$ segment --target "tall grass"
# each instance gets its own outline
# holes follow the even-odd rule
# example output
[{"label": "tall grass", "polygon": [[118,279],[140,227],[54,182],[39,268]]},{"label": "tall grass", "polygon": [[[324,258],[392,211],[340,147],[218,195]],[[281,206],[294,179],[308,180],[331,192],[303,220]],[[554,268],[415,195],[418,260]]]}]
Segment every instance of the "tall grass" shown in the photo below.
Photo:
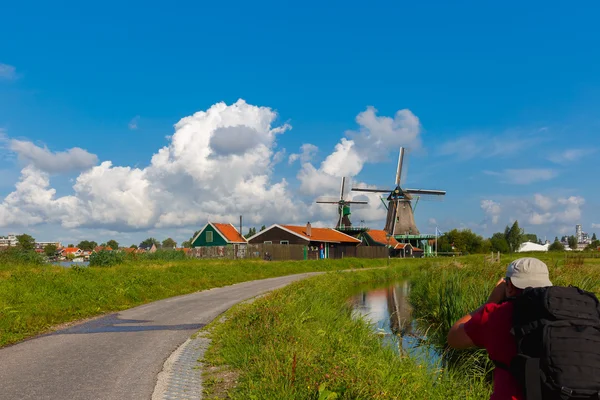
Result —
[{"label": "tall grass", "polygon": [[[445,361],[455,369],[470,376],[489,379],[493,367],[484,350],[453,351],[446,346],[446,336],[455,321],[484,303],[498,280],[504,276],[507,264],[518,257],[503,257],[500,263],[487,263],[482,257],[471,256],[450,260],[440,260],[421,269],[419,273],[413,274],[410,299],[414,307],[414,316],[420,319],[429,329],[429,338],[445,355]],[[586,262],[571,263],[557,255],[549,254],[530,255],[542,259],[548,265],[551,279],[555,285],[573,285],[600,295],[600,260],[586,260]]]},{"label": "tall grass", "polygon": [[[214,323],[211,333],[213,343],[204,360],[213,367],[227,365],[240,373],[238,384],[228,396],[234,399],[461,399],[483,399],[489,397],[489,386],[483,380],[464,378],[447,371],[432,371],[408,357],[401,358],[390,348],[381,345],[381,341],[363,321],[352,318],[351,307],[345,300],[366,283],[382,283],[408,276],[411,267],[352,273],[333,273],[296,283],[249,304],[237,306],[227,314],[225,323]],[[418,266],[416,262],[408,265]]]},{"label": "tall grass", "polygon": [[64,268],[59,266],[0,262],[0,347],[45,331],[56,325],[108,312],[121,310],[155,300],[245,281],[312,271],[329,271],[341,269],[383,265],[385,260],[363,260],[355,259],[310,261],[304,262],[293,261],[281,262],[215,260],[187,260],[172,261],[146,261],[128,262],[118,266],[98,268],[94,267],[84,267]]}]

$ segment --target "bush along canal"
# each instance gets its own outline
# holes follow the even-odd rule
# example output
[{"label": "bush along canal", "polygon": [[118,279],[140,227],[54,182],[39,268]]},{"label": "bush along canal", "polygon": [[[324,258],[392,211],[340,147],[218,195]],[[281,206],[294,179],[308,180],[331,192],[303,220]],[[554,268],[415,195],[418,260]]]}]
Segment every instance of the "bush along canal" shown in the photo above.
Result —
[{"label": "bush along canal", "polygon": [[[208,398],[213,398],[227,388],[227,398],[243,399],[489,399],[490,387],[488,382],[448,370],[427,366],[417,344],[421,338],[410,315],[405,322],[390,323],[389,330],[403,332],[402,344],[408,356],[400,357],[398,347],[382,345],[382,336],[374,334],[372,325],[363,318],[356,318],[360,312],[348,299],[362,292],[364,286],[390,288],[389,282],[404,282],[417,263],[406,263],[407,267],[344,273],[331,273],[293,284],[250,303],[236,306],[227,313],[225,320],[207,327],[212,343],[204,358],[208,373],[204,376]],[[401,285],[398,291],[404,295],[398,302],[407,302],[405,286]],[[383,342],[389,341],[392,335],[383,335]],[[235,385],[226,379],[235,376]]]}]

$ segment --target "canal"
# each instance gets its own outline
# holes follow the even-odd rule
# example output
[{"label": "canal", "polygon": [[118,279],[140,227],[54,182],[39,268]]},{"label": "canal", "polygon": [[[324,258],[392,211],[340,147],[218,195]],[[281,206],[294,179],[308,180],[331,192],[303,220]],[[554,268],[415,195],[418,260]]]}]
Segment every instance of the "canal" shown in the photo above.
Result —
[{"label": "canal", "polygon": [[371,288],[365,288],[349,299],[355,318],[361,318],[370,324],[374,332],[381,337],[383,345],[390,347],[400,356],[409,356],[415,359],[420,363],[424,363],[431,366],[439,365],[441,358],[440,354],[433,345],[428,344],[426,334],[412,314],[413,309],[409,301],[410,284],[407,280],[381,287]]}]

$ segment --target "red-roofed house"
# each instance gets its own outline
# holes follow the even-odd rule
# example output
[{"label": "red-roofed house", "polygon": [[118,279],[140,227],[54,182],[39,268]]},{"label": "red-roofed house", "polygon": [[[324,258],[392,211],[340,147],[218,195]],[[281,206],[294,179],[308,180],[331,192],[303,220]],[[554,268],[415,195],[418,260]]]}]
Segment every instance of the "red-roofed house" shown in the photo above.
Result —
[{"label": "red-roofed house", "polygon": [[409,243],[400,243],[392,236],[388,236],[387,232],[383,230],[369,230],[360,234],[364,245],[371,246],[388,246],[390,250],[390,256],[395,257],[413,257],[413,246]]},{"label": "red-roofed house", "polygon": [[59,255],[65,257],[68,255],[73,255],[71,256],[77,257],[81,256],[84,252],[82,250],[76,247],[68,247],[59,250]]},{"label": "red-roofed house", "polygon": [[205,247],[235,245],[247,244],[246,240],[237,230],[232,224],[214,223],[208,222],[200,231],[192,241],[192,247]]},{"label": "red-roofed house", "polygon": [[107,246],[96,246],[94,250],[94,252],[107,251],[112,251],[113,249],[111,247]]},{"label": "red-roofed house", "polygon": [[277,244],[288,245],[298,244],[308,246],[308,258],[341,258],[341,254],[354,254],[352,250],[348,251],[348,248],[358,246],[361,242],[360,240],[331,228],[318,228],[312,227],[309,222],[306,226],[283,225],[275,224],[247,239],[249,244]]}]

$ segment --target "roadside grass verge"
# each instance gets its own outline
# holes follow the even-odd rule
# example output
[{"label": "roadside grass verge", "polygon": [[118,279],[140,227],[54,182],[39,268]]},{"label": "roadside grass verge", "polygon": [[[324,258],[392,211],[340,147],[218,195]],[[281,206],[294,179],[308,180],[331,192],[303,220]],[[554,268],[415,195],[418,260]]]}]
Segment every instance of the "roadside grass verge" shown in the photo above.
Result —
[{"label": "roadside grass verge", "polygon": [[[237,385],[227,393],[233,399],[472,399],[489,399],[490,388],[486,381],[439,369],[433,370],[407,357],[401,358],[391,349],[381,345],[381,341],[364,321],[353,318],[347,299],[365,285],[382,284],[407,278],[418,268],[426,267],[424,260],[406,260],[399,266],[382,270],[361,271],[349,273],[335,272],[294,283],[248,304],[241,304],[232,308],[221,322],[216,322],[206,327],[213,342],[203,359],[209,369],[232,370],[237,378]],[[207,390],[208,398],[214,397],[218,385],[211,376],[206,376],[212,384]]]},{"label": "roadside grass verge", "polygon": [[270,262],[249,260],[207,260],[145,261],[129,262],[113,267],[82,267],[64,268],[58,266],[0,262],[0,347],[4,346],[47,331],[57,325],[106,313],[125,309],[156,300],[246,281],[306,272],[384,266],[386,260],[347,259],[341,260],[295,261]]}]

